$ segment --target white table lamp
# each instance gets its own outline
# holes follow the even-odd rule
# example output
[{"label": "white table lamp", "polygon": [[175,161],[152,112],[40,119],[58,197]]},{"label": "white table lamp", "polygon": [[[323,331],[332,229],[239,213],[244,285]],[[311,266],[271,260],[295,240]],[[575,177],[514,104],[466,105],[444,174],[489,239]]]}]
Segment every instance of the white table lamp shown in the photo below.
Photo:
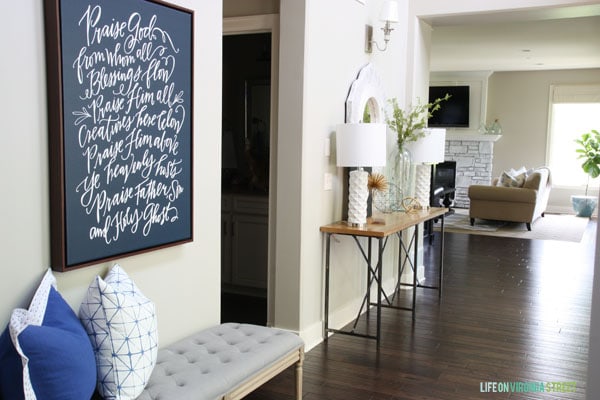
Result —
[{"label": "white table lamp", "polygon": [[436,164],[444,161],[445,153],[445,142],[446,130],[441,128],[426,128],[424,130],[425,136],[414,142],[407,143],[407,147],[411,154],[413,163],[418,164],[424,163],[427,164]]},{"label": "white table lamp", "polygon": [[[416,188],[415,187],[416,196],[423,207],[427,208],[429,204],[431,173],[431,169],[430,165],[444,162],[445,158],[445,144],[446,130],[441,128],[428,128],[424,130],[425,136],[414,142],[407,143],[407,148],[410,152],[412,157],[412,162],[417,165]],[[418,164],[428,164],[425,166]]]},{"label": "white table lamp", "polygon": [[337,125],[336,132],[337,167],[357,167],[358,169],[350,172],[349,184],[348,215],[348,225],[361,227],[366,224],[367,216],[368,184],[368,174],[362,167],[384,166],[386,162],[386,124],[378,123],[349,123]]}]

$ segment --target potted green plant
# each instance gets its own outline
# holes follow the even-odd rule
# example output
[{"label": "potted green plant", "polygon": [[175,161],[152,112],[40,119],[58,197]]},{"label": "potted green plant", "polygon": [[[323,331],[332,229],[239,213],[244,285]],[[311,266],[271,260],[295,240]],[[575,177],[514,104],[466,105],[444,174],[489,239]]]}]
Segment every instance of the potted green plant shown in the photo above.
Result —
[{"label": "potted green plant", "polygon": [[584,196],[571,196],[572,205],[578,217],[590,217],[594,211],[597,205],[597,197],[588,195],[589,182],[590,178],[597,178],[600,174],[600,133],[596,130],[592,130],[583,134],[575,142],[580,146],[575,150],[578,154],[578,159],[583,159],[582,169],[587,175],[586,187]]}]

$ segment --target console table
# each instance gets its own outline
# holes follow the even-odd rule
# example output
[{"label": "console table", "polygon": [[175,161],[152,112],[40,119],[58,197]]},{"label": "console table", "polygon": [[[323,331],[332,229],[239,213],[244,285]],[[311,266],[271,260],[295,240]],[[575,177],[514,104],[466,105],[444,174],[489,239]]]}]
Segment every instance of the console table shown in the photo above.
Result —
[{"label": "console table", "polygon": [[[416,292],[417,288],[437,289],[441,298],[442,292],[444,241],[444,216],[449,209],[440,207],[433,207],[428,209],[388,214],[384,214],[368,221],[365,227],[361,228],[349,226],[346,222],[342,221],[319,227],[320,231],[325,233],[326,243],[325,280],[324,340],[327,340],[329,332],[338,333],[375,339],[379,347],[381,332],[381,307],[411,310],[413,321],[416,313]],[[331,235],[347,235],[353,238],[365,261],[367,269],[367,290],[351,331],[329,328],[329,300]],[[441,221],[440,238],[439,277],[437,286],[420,285],[417,281],[417,259],[419,224],[433,219],[438,217]],[[394,297],[401,285],[407,285],[413,288],[411,308],[393,306],[389,296],[385,292],[382,286],[382,266],[383,254],[389,238],[396,235],[400,241],[398,260],[398,282],[395,290]],[[375,305],[377,313],[376,331],[375,335],[355,332],[356,326],[364,308],[368,313],[370,305]],[[407,261],[413,271],[413,284],[404,284],[400,282],[403,269]],[[372,258],[372,239],[377,239],[377,264],[373,267]],[[408,244],[403,241],[402,232],[411,227],[415,228]],[[376,303],[371,303],[371,286],[375,281],[377,288],[377,299]],[[368,238],[366,251],[358,238],[363,237]],[[410,259],[411,247],[413,252],[412,260]],[[406,253],[402,257],[402,249]]]}]

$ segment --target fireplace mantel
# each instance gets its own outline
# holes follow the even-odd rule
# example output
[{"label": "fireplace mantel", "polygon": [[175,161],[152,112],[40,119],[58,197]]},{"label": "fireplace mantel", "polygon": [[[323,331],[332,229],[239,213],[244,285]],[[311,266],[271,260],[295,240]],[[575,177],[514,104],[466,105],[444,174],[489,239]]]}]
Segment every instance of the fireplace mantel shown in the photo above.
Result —
[{"label": "fireplace mantel", "polygon": [[503,135],[485,134],[459,133],[453,132],[447,132],[446,140],[463,141],[486,141],[495,142],[500,139]]}]

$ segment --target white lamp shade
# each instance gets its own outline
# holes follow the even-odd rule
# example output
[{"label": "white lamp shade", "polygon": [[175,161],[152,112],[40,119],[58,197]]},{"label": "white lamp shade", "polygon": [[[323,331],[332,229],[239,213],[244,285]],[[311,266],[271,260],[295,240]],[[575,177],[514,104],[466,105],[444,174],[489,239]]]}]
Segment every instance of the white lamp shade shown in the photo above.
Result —
[{"label": "white lamp shade", "polygon": [[388,0],[383,3],[379,17],[381,21],[387,21],[395,23],[399,21],[398,2],[393,0]]},{"label": "white lamp shade", "polygon": [[415,142],[411,142],[406,145],[411,154],[413,163],[418,164],[423,163],[436,164],[444,161],[445,153],[445,142],[446,130],[439,128],[429,128],[424,130],[425,136]]},{"label": "white lamp shade", "polygon": [[384,166],[386,163],[386,124],[380,123],[348,123],[338,125],[336,131],[337,166],[344,167],[359,167]]}]

